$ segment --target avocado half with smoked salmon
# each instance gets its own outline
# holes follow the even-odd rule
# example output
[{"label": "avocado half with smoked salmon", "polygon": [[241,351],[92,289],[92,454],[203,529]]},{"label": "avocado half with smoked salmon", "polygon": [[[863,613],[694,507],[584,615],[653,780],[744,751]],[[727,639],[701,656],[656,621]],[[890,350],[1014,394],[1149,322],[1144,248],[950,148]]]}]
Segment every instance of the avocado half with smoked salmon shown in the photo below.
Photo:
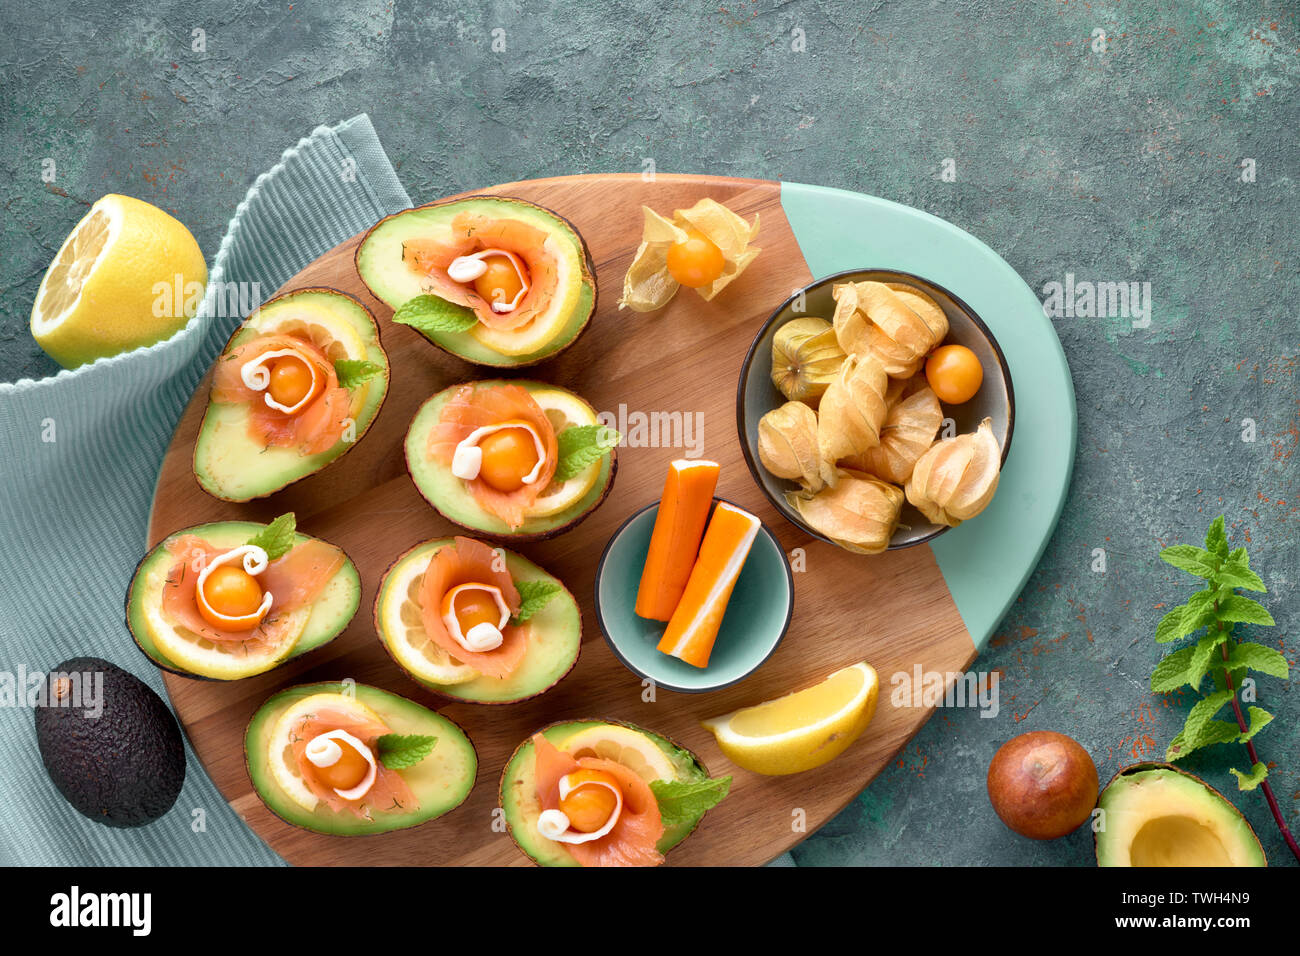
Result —
[{"label": "avocado half with smoked salmon", "polygon": [[596,310],[595,269],[587,246],[573,225],[551,210],[520,199],[492,196],[474,196],[463,199],[444,201],[393,214],[371,228],[358,247],[355,258],[357,272],[374,295],[394,310],[394,321],[414,327],[436,346],[475,364],[517,368],[549,358],[574,343]]},{"label": "avocado half with smoked salmon", "polygon": [[477,756],[471,740],[455,722],[408,699],[371,686],[349,682],[300,685],[283,690],[268,699],[254,714],[245,732],[245,758],[250,779],[262,803],[287,823],[319,833],[344,836],[380,833],[420,825],[446,813],[463,803],[477,779]]},{"label": "avocado half with smoked salmon", "polygon": [[325,467],[351,449],[369,429],[386,397],[390,366],[370,310],[352,297],[330,289],[316,288],[289,292],[264,303],[233,335],[215,364],[210,396],[194,449],[193,470],[201,487],[216,498],[239,502],[266,496]]},{"label": "avocado half with smoked salmon", "polygon": [[663,736],[624,722],[589,719],[554,723],[537,732],[518,747],[504,769],[499,792],[500,803],[513,840],[535,863],[545,866],[653,866],[691,834],[707,812],[727,795],[732,778],[711,778],[702,762],[691,752]]},{"label": "avocado half with smoked salmon", "polygon": [[339,547],[296,531],[291,513],[267,525],[245,521],[214,522],[174,532],[147,553],[138,566],[126,595],[126,623],[138,647],[156,666],[183,676],[231,681],[263,673],[331,641],[346,628],[360,605],[361,583],[356,566]]},{"label": "avocado half with smoked salmon", "polygon": [[474,703],[512,703],[543,693],[567,675],[577,661],[581,645],[581,619],[577,601],[558,579],[519,555],[463,536],[423,542],[400,556],[381,579],[374,609],[376,632],[391,657],[415,681],[441,695]]},{"label": "avocado half with smoked salmon", "polygon": [[450,386],[423,403],[412,422],[405,441],[406,466],[419,491],[436,510],[452,522],[492,537],[525,540],[550,537],[575,525],[598,507],[610,490],[615,474],[618,433],[601,424],[594,409],[576,394],[557,386],[529,380],[488,380]]}]

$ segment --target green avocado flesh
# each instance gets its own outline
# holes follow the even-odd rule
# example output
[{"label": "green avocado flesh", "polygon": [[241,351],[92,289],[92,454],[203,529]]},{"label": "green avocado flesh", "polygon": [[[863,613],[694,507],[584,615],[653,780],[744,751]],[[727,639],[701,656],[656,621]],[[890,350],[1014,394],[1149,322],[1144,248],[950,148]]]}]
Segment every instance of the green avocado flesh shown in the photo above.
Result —
[{"label": "green avocado flesh", "polygon": [[[231,521],[206,524],[176,532],[150,551],[140,563],[129,586],[126,605],[126,622],[138,646],[159,667],[179,674],[206,677],[212,676],[190,671],[168,659],[155,643],[146,614],[146,606],[159,607],[167,574],[177,559],[167,551],[166,542],[181,534],[195,534],[215,546],[228,549],[242,546],[266,527],[262,524],[254,522]],[[311,614],[302,633],[288,654],[265,669],[269,669],[324,645],[333,639],[345,629],[359,607],[361,592],[360,574],[349,558],[329,582],[313,604]],[[310,541],[309,536],[297,533],[296,542]]]},{"label": "green avocado flesh", "polygon": [[[520,849],[541,866],[575,866],[579,865],[563,845],[542,837],[537,830],[537,822],[542,808],[536,797],[534,747],[530,738],[519,746],[505,768],[500,787],[500,801],[512,836]],[[684,783],[708,779],[707,772],[692,753],[677,746],[667,739],[631,724],[622,724],[647,736],[669,757],[678,771],[676,779]],[[557,748],[566,739],[581,730],[611,722],[585,720],[553,724],[541,731]],[[666,830],[657,847],[661,854],[665,854],[684,840],[694,830],[694,825],[680,825]]]},{"label": "green avocado flesh", "polygon": [[[324,834],[345,836],[385,832],[420,825],[461,805],[474,785],[477,772],[477,755],[471,742],[458,725],[443,716],[406,698],[364,684],[321,683],[287,688],[268,699],[252,717],[245,735],[245,755],[249,776],[259,797],[275,814],[291,824]],[[351,687],[357,701],[376,713],[395,735],[431,735],[438,739],[431,753],[414,766],[399,771],[417,799],[419,807],[388,811],[375,811],[373,820],[367,821],[348,812],[336,812],[323,804],[310,811],[287,795],[273,776],[270,763],[269,740],[278,718],[297,702],[314,694],[344,694]]]},{"label": "green avocado flesh", "polygon": [[264,304],[232,337],[216,362],[221,363],[232,349],[262,334],[259,329],[290,318],[309,319],[319,313],[325,322],[344,321],[356,330],[365,346],[367,360],[383,370],[358,387],[366,389],[365,397],[355,420],[355,435],[352,441],[340,440],[330,450],[303,457],[294,447],[268,446],[249,430],[249,406],[245,403],[209,403],[195,444],[193,468],[198,482],[209,493],[226,501],[244,501],[266,496],[316,472],[354,447],[374,420],[386,396],[390,369],[374,320],[360,303],[348,296],[326,290],[305,290],[284,295]]},{"label": "green avocado flesh", "polygon": [[1097,865],[1119,867],[1203,866],[1220,867],[1267,866],[1266,858],[1254,831],[1238,810],[1213,788],[1196,777],[1168,765],[1154,764],[1132,768],[1115,777],[1102,793],[1098,805],[1104,812],[1104,828],[1096,832]]},{"label": "green avocado flesh", "polygon": [[[613,454],[606,454],[594,467],[600,467],[599,476],[589,491],[569,508],[552,515],[527,519],[519,528],[512,531],[504,521],[483,509],[475,499],[467,483],[453,475],[450,468],[432,459],[428,453],[429,436],[439,420],[443,407],[460,386],[456,385],[436,394],[421,406],[409,428],[405,444],[407,467],[419,491],[439,513],[458,525],[496,537],[507,538],[546,537],[577,522],[603,501],[614,474]],[[553,385],[520,379],[507,382],[495,380],[474,383],[487,386],[506,384],[519,385],[530,391],[546,390],[568,391]]]},{"label": "green avocado flesh", "polygon": [[[528,648],[517,669],[505,679],[482,675],[462,683],[442,684],[424,679],[409,671],[394,653],[394,659],[412,679],[443,695],[470,702],[507,703],[519,701],[543,693],[564,677],[578,660],[581,644],[581,618],[576,600],[560,581],[520,555],[506,551],[506,567],[514,581],[550,581],[563,589],[528,620]],[[421,544],[401,558],[384,577],[376,603],[376,632],[392,655],[390,638],[385,629],[380,611],[391,600],[404,598],[391,592],[392,583],[402,577],[401,571],[413,564],[424,568],[437,550],[454,544],[453,538],[445,538]]]},{"label": "green avocado flesh", "polygon": [[355,258],[358,273],[373,294],[395,311],[418,295],[434,293],[432,286],[403,257],[403,242],[418,239],[443,240],[449,238],[453,219],[463,213],[520,221],[548,233],[547,247],[557,265],[557,285],[553,301],[540,320],[562,313],[566,317],[558,333],[538,349],[523,355],[505,355],[476,338],[471,332],[421,332],[438,347],[476,364],[500,367],[518,367],[542,360],[570,345],[586,326],[595,308],[596,288],[588,251],[582,239],[568,222],[546,209],[518,199],[482,196],[416,208],[395,214],[377,224],[360,244]]}]

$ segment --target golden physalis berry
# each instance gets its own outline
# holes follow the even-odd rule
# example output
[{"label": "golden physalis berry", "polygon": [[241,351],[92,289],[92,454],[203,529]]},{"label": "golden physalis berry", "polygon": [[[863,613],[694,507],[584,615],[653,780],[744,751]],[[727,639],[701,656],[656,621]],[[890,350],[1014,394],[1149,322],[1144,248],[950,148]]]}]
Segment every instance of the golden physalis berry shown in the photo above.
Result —
[{"label": "golden physalis berry", "polygon": [[585,834],[599,830],[608,822],[618,803],[616,792],[618,785],[614,777],[602,771],[585,769],[574,771],[568,778],[572,788],[559,803],[559,808],[566,816],[572,829]]},{"label": "golden physalis berry", "polygon": [[274,360],[269,369],[269,379],[268,391],[272,399],[283,406],[293,408],[310,396],[315,387],[315,380],[311,369],[304,358],[287,355]]},{"label": "golden physalis berry", "polygon": [[314,774],[323,785],[337,790],[348,791],[360,785],[365,779],[369,771],[369,763],[349,741],[338,740],[340,755],[336,763],[323,767],[314,767]]},{"label": "golden physalis berry", "polygon": [[978,358],[973,351],[964,346],[952,344],[937,348],[928,358],[925,369],[927,382],[940,400],[948,404],[960,404],[972,399],[982,385],[983,371]]},{"label": "golden physalis berry", "polygon": [[469,587],[458,590],[449,591],[443,601],[443,617],[453,614],[460,626],[461,634],[468,634],[471,629],[482,623],[488,623],[495,627],[500,623],[501,613],[493,592],[480,588]]},{"label": "golden physalis berry", "polygon": [[489,302],[508,305],[514,302],[526,283],[526,277],[521,277],[520,272],[524,267],[521,262],[518,265],[505,255],[490,255],[483,258],[486,269],[473,283],[476,291],[481,297]]},{"label": "golden physalis berry", "polygon": [[519,489],[538,462],[537,444],[532,431],[521,424],[517,427],[503,428],[483,437],[478,444],[482,454],[479,476],[486,484],[498,491],[508,493]]},{"label": "golden physalis berry", "polygon": [[721,276],[725,265],[723,253],[716,244],[695,229],[687,229],[685,240],[669,245],[666,255],[667,268],[671,276],[680,284],[689,288],[698,288],[708,285]]},{"label": "golden physalis berry", "polygon": [[[263,590],[255,578],[240,567],[233,565],[221,565],[212,569],[204,583],[202,599],[196,602],[202,617],[215,627],[225,630],[249,630],[260,622],[257,613],[263,600]],[[227,619],[241,619],[233,622]],[[224,615],[227,620],[216,615]]]}]

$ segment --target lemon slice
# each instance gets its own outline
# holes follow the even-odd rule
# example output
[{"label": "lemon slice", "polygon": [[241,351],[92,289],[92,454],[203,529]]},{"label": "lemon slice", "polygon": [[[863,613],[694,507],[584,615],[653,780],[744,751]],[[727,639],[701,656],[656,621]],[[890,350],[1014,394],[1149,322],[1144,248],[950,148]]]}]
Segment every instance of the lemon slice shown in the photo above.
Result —
[{"label": "lemon slice", "polygon": [[442,685],[463,683],[480,676],[476,669],[455,659],[440,646],[428,638],[424,629],[420,596],[423,577],[433,552],[425,556],[414,556],[393,569],[390,573],[394,578],[384,586],[385,599],[379,611],[379,626],[386,637],[388,647],[401,666],[419,678]]},{"label": "lemon slice", "polygon": [[[215,642],[168,622],[163,615],[160,601],[149,603],[145,610],[145,625],[154,644],[169,661],[192,673],[219,680],[235,680],[262,673],[273,668],[291,652],[306,626],[312,612],[311,606],[300,607],[288,614],[282,638],[276,645],[266,644],[251,650],[240,642]],[[162,594],[166,569],[154,573],[145,586],[147,593]]]},{"label": "lemon slice", "polygon": [[41,282],[32,308],[30,329],[38,344],[61,365],[70,368],[166,339],[184,326],[195,312],[207,279],[206,264],[197,242],[183,224],[157,207],[133,198],[109,193],[98,200],[63,243]]},{"label": "lemon slice", "polygon": [[250,316],[247,325],[263,334],[277,333],[296,336],[310,342],[322,351],[331,362],[349,359],[367,359],[366,345],[356,327],[338,314],[304,301],[289,310],[276,310],[268,316],[259,311]]},{"label": "lemon slice", "polygon": [[764,775],[781,775],[802,772],[826,763],[844,751],[865,729],[874,715],[878,693],[878,677],[873,667],[863,662],[835,672],[815,686],[703,722],[703,726],[713,732],[723,753],[738,766]]},{"label": "lemon slice", "polygon": [[634,771],[645,781],[676,779],[676,769],[670,759],[658,745],[644,734],[630,728],[614,724],[607,724],[583,729],[564,739],[558,746],[576,758],[592,756],[614,761]]},{"label": "lemon slice", "polygon": [[[528,517],[545,517],[559,513],[575,505],[594,487],[601,473],[602,461],[599,460],[565,481],[551,481],[528,510]],[[599,424],[596,414],[588,404],[571,393],[550,389],[538,389],[530,393],[548,417],[557,435],[570,426]]]},{"label": "lemon slice", "polygon": [[320,693],[303,698],[284,711],[271,729],[266,751],[271,775],[282,791],[296,803],[310,811],[314,809],[319,801],[301,776],[292,750],[294,726],[303,717],[325,706],[344,709],[356,713],[359,719],[383,722],[376,713],[353,698],[337,693]]}]

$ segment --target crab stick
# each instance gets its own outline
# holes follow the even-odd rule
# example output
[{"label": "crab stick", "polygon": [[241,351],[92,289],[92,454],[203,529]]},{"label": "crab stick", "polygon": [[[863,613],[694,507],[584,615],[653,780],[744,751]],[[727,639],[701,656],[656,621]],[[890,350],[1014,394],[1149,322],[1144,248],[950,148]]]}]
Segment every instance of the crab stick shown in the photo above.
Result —
[{"label": "crab stick", "polygon": [[682,459],[671,463],[655,522],[635,605],[635,613],[642,617],[666,622],[670,620],[684,592],[703,536],[719,473],[719,464],[712,461]]},{"label": "crab stick", "polygon": [[757,517],[724,501],[715,507],[684,593],[656,649],[700,668],[706,668],[733,590],[761,525]]}]

